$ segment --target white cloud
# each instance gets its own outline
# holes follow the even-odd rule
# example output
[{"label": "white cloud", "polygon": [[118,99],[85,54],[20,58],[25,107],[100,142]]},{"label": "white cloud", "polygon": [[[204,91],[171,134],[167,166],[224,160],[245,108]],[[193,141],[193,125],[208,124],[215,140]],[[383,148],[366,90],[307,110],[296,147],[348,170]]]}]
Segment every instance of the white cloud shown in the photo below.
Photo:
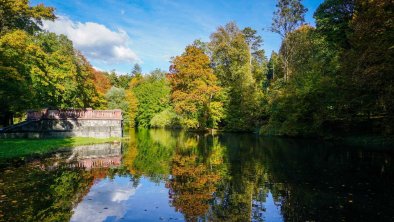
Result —
[{"label": "white cloud", "polygon": [[114,202],[120,203],[119,202],[128,200],[129,198],[135,194],[136,190],[139,186],[136,188],[129,189],[129,188],[120,189],[113,191],[111,199]]},{"label": "white cloud", "polygon": [[133,187],[130,181],[126,182],[127,178],[118,178],[114,180],[105,179],[98,182],[93,185],[89,192],[85,197],[73,210],[74,212],[70,221],[74,222],[83,221],[95,222],[104,221],[109,217],[121,218],[128,210],[125,202],[134,196],[136,192],[141,186]]},{"label": "white cloud", "polygon": [[101,61],[110,64],[129,63],[142,62],[137,55],[128,45],[131,40],[125,31],[121,30],[113,31],[101,24],[90,22],[83,23],[79,22],[75,22],[66,17],[59,16],[59,18],[53,22],[51,21],[43,21],[43,28],[49,31],[66,35],[69,39],[73,41],[75,47],[90,59]]}]

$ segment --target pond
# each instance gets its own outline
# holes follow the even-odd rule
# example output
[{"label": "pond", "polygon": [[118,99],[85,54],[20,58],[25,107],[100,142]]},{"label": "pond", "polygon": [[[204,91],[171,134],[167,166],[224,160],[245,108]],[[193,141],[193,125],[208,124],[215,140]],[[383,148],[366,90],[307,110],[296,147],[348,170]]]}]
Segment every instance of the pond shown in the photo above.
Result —
[{"label": "pond", "polygon": [[317,141],[259,137],[253,134],[236,134],[224,133],[217,135],[189,133],[181,131],[151,130],[141,130],[137,132],[131,132],[129,138],[122,143],[105,144],[77,147],[71,152],[62,152],[40,159],[28,158],[0,167],[0,221],[205,221],[394,221],[394,178],[393,151],[380,149],[349,147]]}]

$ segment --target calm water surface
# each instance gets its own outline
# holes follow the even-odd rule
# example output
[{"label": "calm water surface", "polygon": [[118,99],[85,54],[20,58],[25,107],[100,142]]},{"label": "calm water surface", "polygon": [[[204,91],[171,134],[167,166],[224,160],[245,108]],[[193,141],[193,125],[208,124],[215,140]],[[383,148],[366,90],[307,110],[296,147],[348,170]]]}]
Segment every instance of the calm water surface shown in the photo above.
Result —
[{"label": "calm water surface", "polygon": [[21,160],[1,165],[0,172],[0,221],[206,221],[394,221],[394,180],[393,151],[389,151],[325,144],[320,142],[259,137],[252,134],[221,134],[216,136],[161,130],[145,130],[130,134],[130,139],[121,144],[106,144],[78,147],[72,152],[60,153],[46,158]]}]

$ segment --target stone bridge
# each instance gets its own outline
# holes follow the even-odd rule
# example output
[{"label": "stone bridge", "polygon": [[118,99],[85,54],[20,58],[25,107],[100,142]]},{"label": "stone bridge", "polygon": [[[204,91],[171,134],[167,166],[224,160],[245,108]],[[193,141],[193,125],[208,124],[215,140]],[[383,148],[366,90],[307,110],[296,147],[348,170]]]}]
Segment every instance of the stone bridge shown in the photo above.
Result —
[{"label": "stone bridge", "polygon": [[53,138],[76,137],[90,137],[99,138],[122,137],[122,114],[121,110],[93,110],[89,108],[85,109],[70,109],[66,110],[46,109],[39,111],[28,111],[26,121],[1,129],[0,130],[0,138]]}]

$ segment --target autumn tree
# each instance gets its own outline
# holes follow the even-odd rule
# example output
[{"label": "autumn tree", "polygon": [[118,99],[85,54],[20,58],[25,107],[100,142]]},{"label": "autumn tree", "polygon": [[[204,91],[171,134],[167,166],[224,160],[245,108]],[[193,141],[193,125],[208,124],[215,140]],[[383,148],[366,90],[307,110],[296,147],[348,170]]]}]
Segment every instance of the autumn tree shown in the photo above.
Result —
[{"label": "autumn tree", "polygon": [[107,76],[102,72],[95,70],[93,70],[93,76],[94,82],[96,89],[99,93],[104,94],[111,88],[111,84]]},{"label": "autumn tree", "polygon": [[53,20],[56,18],[54,14],[54,8],[44,6],[43,4],[39,4],[35,6],[29,6],[29,0],[0,0],[0,33],[3,34],[6,32],[16,29],[23,30],[31,34],[37,31],[41,31],[40,25],[42,25],[42,20]]},{"label": "autumn tree", "polygon": [[[19,43],[24,42],[26,36],[23,32],[21,36],[16,36],[22,32],[17,32],[19,29],[33,34],[37,31],[41,30],[39,26],[43,19],[55,20],[54,9],[40,4],[36,6],[29,6],[29,0],[0,0],[0,36],[2,40],[0,63],[0,125],[8,125],[13,124],[13,115],[24,108],[28,104],[31,97],[26,94],[27,91],[31,91],[30,77],[27,68],[30,65],[25,65],[20,62],[19,65],[14,64],[20,61],[18,57],[15,61],[11,61],[11,48],[6,49],[2,47],[8,43],[13,46],[17,46],[21,49],[27,45]],[[33,47],[28,51],[15,51],[15,55],[20,53],[27,55],[19,58],[21,59],[27,59],[26,56],[31,52],[37,49]],[[4,35],[11,32],[11,34],[7,36]],[[9,38],[15,35],[15,39]]]},{"label": "autumn tree", "polygon": [[[5,126],[13,124],[13,117],[14,113],[22,110],[26,104],[30,104],[30,99],[35,95],[25,93],[28,91],[32,91],[31,76],[30,78],[31,73],[29,67],[33,67],[34,63],[30,58],[30,52],[34,52],[37,49],[31,41],[28,41],[29,38],[26,32],[20,31],[14,31],[16,32],[9,33],[0,37],[0,76],[1,74],[0,83],[0,105],[2,120],[0,124]],[[27,48],[31,48],[28,52]]]},{"label": "autumn tree", "polygon": [[194,46],[188,46],[183,54],[174,58],[172,61],[170,80],[172,91],[171,97],[176,112],[182,117],[184,125],[188,128],[197,129],[204,129],[207,127],[211,127],[215,128],[223,116],[223,103],[220,99],[223,90],[217,85],[217,78],[210,67],[210,61],[208,56],[204,54],[202,50]]},{"label": "autumn tree", "polygon": [[135,125],[138,109],[138,100],[136,96],[133,91],[129,90],[127,90],[125,96],[126,100],[128,103],[128,109],[125,111],[129,117],[130,125],[131,128],[134,128],[136,124]]},{"label": "autumn tree", "polygon": [[[224,148],[217,139],[207,136],[202,137],[185,137],[177,143],[177,147],[171,159],[170,171],[172,176],[165,185],[169,188],[169,197],[171,201],[171,205],[178,211],[183,213],[187,221],[198,221],[208,215],[211,201],[213,200],[217,185],[220,183],[226,166],[223,164]],[[201,155],[205,151],[205,155]]]}]

